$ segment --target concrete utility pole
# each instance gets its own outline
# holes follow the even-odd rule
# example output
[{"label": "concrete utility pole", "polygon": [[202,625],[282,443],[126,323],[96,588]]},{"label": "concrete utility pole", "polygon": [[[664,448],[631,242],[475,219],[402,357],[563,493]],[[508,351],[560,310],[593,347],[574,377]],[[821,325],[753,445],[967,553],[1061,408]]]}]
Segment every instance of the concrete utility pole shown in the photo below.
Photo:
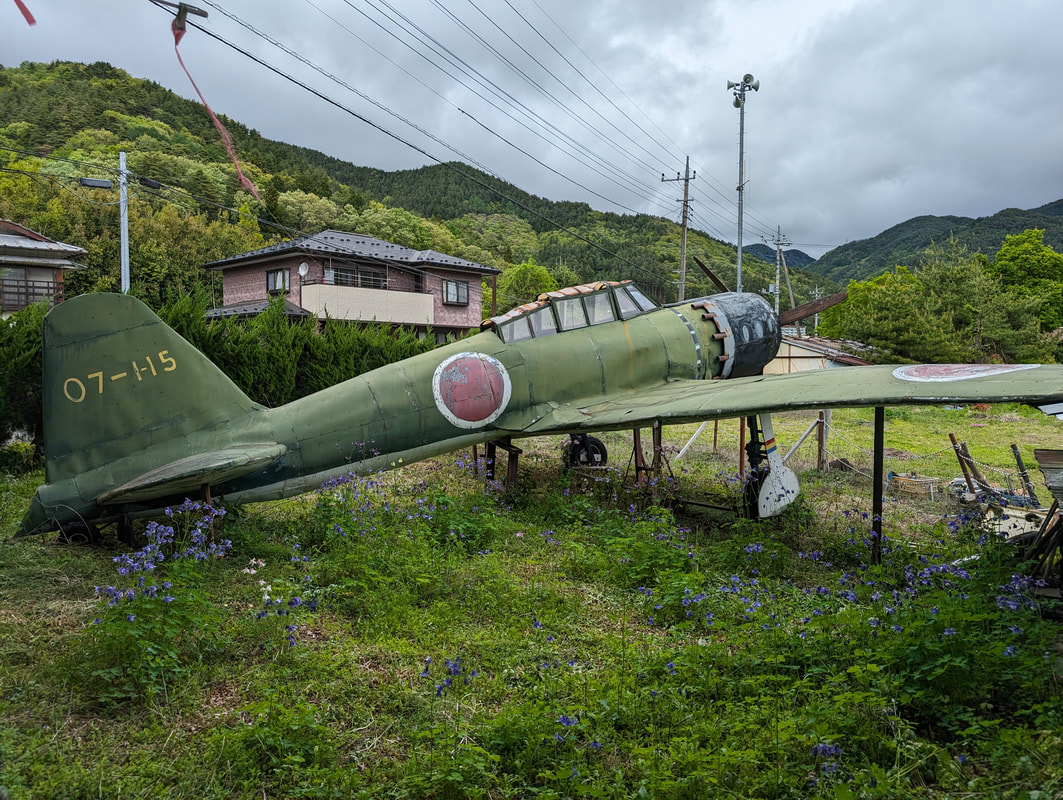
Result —
[{"label": "concrete utility pole", "polygon": [[744,174],[744,118],[745,96],[747,90],[759,91],[760,81],[754,79],[754,75],[746,73],[740,82],[727,81],[727,88],[733,91],[734,98],[733,105],[740,110],[739,155],[738,208],[737,274],[736,285],[736,292],[742,292],[742,258],[743,236],[743,200],[745,179]]},{"label": "concrete utility pole", "polygon": [[662,172],[661,182],[673,182],[682,180],[684,185],[684,194],[682,200],[681,244],[677,301],[683,301],[685,297],[686,263],[686,253],[688,222],[689,194],[689,182],[696,178],[696,170],[692,175],[689,165],[689,156],[686,156],[685,174],[681,177],[678,172],[675,179],[667,179]]},{"label": "concrete utility pole", "polygon": [[129,253],[128,214],[127,171],[126,151],[119,152],[120,219],[120,271],[121,290],[122,294],[128,294],[130,287]]},{"label": "concrete utility pole", "polygon": [[[781,234],[781,227],[777,227],[777,232],[771,241],[776,250],[776,272],[774,288],[776,314],[779,314],[781,287],[780,283],[781,273],[785,275],[791,309],[796,307],[788,270],[786,266],[784,254],[782,248],[790,245],[790,241]],[[766,245],[768,240],[761,237]]]}]

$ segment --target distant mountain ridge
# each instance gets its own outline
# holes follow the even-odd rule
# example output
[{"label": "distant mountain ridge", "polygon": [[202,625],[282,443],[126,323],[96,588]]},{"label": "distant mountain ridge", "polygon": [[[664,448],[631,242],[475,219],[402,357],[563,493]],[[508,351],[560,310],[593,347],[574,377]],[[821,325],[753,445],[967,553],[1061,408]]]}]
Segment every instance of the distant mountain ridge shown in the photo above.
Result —
[{"label": "distant mountain ridge", "polygon": [[[786,266],[790,269],[808,269],[808,265],[816,261],[813,257],[797,249],[783,250]],[[776,259],[776,249],[762,243],[742,247],[744,252],[770,264],[774,263]]]},{"label": "distant mountain ridge", "polygon": [[828,252],[804,267],[809,271],[845,285],[849,280],[864,280],[892,269],[896,266],[917,266],[925,249],[934,243],[943,244],[952,236],[970,252],[980,252],[992,259],[999,250],[1006,236],[1036,228],[1045,230],[1044,243],[1063,253],[1063,198],[1034,209],[1025,210],[1009,208],[987,217],[937,216],[930,215],[915,217],[892,227],[874,237],[847,243]]}]

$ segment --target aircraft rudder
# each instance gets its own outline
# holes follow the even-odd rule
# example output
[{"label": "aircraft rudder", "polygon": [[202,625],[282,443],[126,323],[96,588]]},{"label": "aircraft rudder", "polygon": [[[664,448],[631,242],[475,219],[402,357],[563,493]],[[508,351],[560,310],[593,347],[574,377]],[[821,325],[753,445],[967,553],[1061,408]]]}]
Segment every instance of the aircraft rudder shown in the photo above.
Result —
[{"label": "aircraft rudder", "polygon": [[98,467],[156,444],[198,431],[227,425],[230,420],[259,408],[211,361],[166,324],[141,301],[121,294],[92,294],[72,298],[56,306],[44,320],[43,392],[46,469],[49,483]]}]

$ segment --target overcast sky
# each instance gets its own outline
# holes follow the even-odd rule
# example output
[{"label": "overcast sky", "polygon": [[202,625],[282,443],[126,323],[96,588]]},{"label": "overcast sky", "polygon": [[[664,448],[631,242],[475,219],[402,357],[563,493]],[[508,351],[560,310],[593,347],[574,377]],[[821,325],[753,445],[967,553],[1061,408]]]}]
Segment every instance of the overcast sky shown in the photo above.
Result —
[{"label": "overcast sky", "polygon": [[[866,238],[919,214],[985,216],[1007,207],[1032,208],[1063,197],[1062,3],[1054,0],[624,0],[211,0],[198,3],[210,17],[188,17],[217,36],[189,27],[179,51],[210,106],[271,138],[313,148],[360,165],[394,170],[451,160],[470,162],[532,193],[554,200],[582,200],[603,211],[646,212],[679,220],[682,183],[661,183],[691,164],[692,225],[733,244],[737,238],[739,115],[726,84],[750,72],[762,85],[745,97],[745,245],[780,232],[795,246],[815,256],[845,241]],[[146,0],[23,0],[38,22],[30,28],[13,0],[0,0],[0,64],[13,67],[24,61],[104,61],[194,99],[194,90],[176,60],[169,12]],[[233,44],[331,99],[340,109],[229,46]]]}]

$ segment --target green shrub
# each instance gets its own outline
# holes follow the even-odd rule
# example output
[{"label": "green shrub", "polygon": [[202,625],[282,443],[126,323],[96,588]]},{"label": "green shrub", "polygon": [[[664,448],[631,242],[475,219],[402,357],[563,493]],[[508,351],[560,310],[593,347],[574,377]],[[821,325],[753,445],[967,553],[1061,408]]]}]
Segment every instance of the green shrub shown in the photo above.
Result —
[{"label": "green shrub", "polygon": [[15,475],[20,475],[39,467],[41,462],[35,446],[31,442],[21,441],[16,441],[0,448],[0,471]]}]

